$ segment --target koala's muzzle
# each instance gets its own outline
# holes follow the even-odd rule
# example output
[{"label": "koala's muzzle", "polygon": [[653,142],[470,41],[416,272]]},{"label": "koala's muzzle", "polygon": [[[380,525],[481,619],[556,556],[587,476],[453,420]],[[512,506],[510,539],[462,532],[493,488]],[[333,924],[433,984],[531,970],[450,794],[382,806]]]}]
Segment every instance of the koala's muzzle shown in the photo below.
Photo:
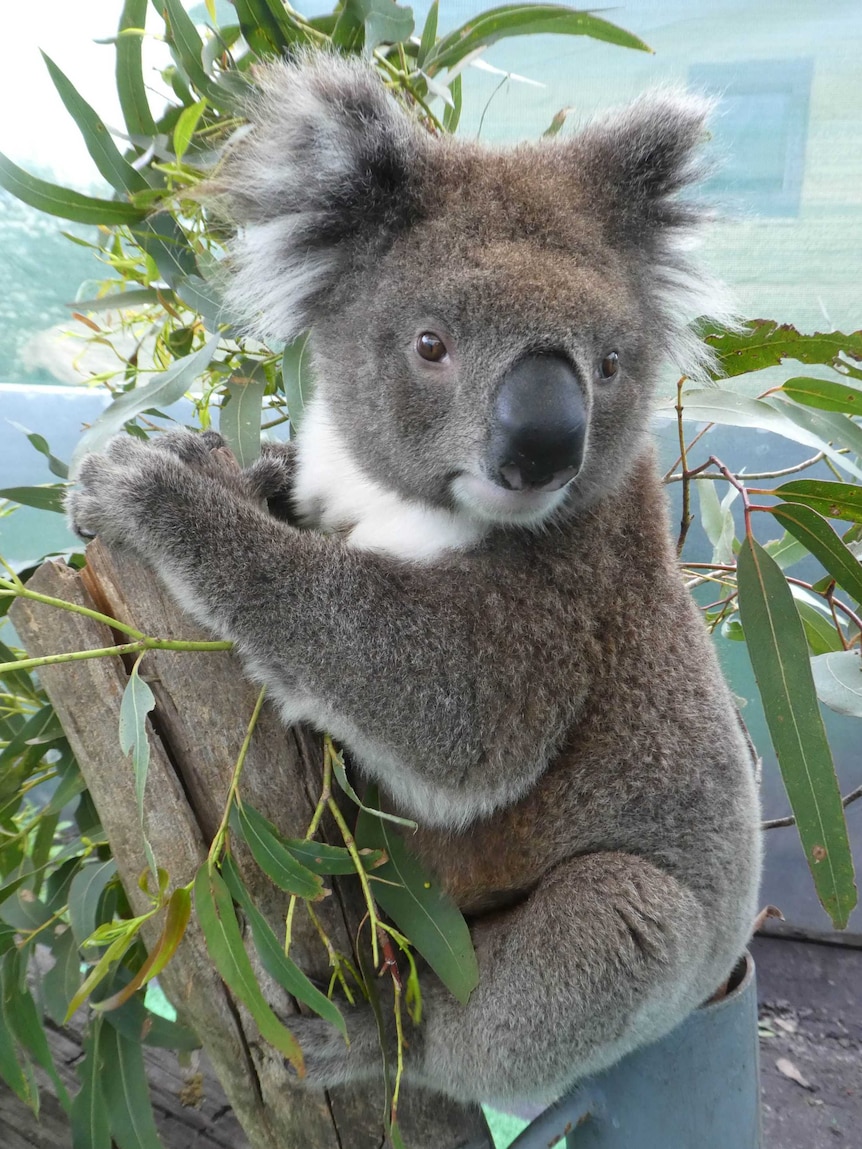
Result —
[{"label": "koala's muzzle", "polygon": [[577,374],[571,364],[560,356],[540,354],[526,357],[516,362],[504,375],[496,397],[489,446],[488,464],[494,480],[506,489],[553,491],[560,489],[577,474],[583,459],[587,422],[583,393]]}]

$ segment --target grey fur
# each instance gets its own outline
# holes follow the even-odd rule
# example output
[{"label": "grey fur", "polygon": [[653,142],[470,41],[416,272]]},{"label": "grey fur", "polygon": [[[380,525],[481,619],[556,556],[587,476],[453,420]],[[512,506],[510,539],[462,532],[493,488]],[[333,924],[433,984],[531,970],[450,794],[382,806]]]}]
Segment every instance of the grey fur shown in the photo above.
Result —
[{"label": "grey fur", "polygon": [[[574,1081],[668,1031],[726,978],[747,940],[756,908],[760,848],[758,808],[749,752],[705,629],[677,574],[662,490],[646,434],[654,376],[667,351],[686,347],[678,292],[693,276],[680,242],[698,222],[698,212],[673,198],[691,177],[706,108],[696,100],[661,94],[574,138],[497,152],[427,136],[386,99],[359,65],[331,61],[270,69],[262,111],[224,169],[222,190],[240,226],[272,226],[273,247],[235,245],[238,290],[259,331],[288,336],[310,321],[320,391],[297,449],[270,446],[248,473],[231,473],[209,455],[219,440],[167,435],[148,446],[126,435],[85,460],[69,512],[77,529],[135,549],[199,620],[236,643],[252,674],[268,684],[287,720],[309,720],[343,738],[360,768],[422,826],[410,843],[470,917],[481,982],[465,1008],[426,976],[423,1024],[409,1039],[407,1076],[460,1099],[553,1098]],[[563,355],[578,373],[588,414],[586,459],[562,494],[502,491],[487,470],[495,389],[508,366],[536,351]],[[351,1049],[319,1019],[298,1019],[311,1085],[324,1086],[377,1073],[379,1057],[370,1011],[350,1014]],[[425,329],[444,335],[451,354],[440,364],[418,359],[414,339]],[[602,380],[596,365],[613,350],[621,356],[618,375]],[[298,271],[309,252],[315,275]]]}]

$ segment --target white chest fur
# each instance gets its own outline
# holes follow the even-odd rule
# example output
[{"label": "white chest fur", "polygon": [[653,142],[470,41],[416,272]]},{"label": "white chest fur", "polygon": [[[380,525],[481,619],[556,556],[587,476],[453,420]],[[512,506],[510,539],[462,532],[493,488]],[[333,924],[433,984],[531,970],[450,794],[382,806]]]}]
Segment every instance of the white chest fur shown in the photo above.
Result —
[{"label": "white chest fur", "polygon": [[294,497],[297,510],[309,525],[326,532],[342,532],[350,545],[365,550],[375,550],[407,561],[430,562],[446,551],[468,548],[480,541],[488,527],[466,515],[405,498],[377,483],[362,471],[333,424],[324,401],[317,396],[306,410],[298,442],[298,463]]}]

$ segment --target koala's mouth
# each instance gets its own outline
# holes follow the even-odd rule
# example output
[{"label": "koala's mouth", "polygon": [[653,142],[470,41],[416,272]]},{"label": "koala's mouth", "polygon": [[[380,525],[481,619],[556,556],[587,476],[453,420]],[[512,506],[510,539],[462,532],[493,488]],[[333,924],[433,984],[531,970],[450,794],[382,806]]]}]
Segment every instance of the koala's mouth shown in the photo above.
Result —
[{"label": "koala's mouth", "polygon": [[469,472],[461,472],[451,482],[450,487],[454,501],[459,508],[482,521],[507,525],[536,525],[547,519],[565,501],[571,482],[571,478],[561,485],[550,483],[544,488],[508,489],[486,477]]}]

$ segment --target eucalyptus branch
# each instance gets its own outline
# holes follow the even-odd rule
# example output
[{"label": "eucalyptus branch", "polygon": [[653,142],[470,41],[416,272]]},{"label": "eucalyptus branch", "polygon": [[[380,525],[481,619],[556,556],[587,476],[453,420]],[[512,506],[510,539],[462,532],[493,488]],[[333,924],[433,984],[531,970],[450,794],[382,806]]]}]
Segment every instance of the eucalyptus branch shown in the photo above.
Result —
[{"label": "eucalyptus branch", "polygon": [[18,671],[30,670],[45,666],[108,656],[142,653],[151,650],[194,651],[205,651],[228,650],[234,645],[229,640],[195,641],[159,639],[142,636],[138,641],[100,648],[22,659],[0,664],[0,675]]},{"label": "eucalyptus branch", "polygon": [[261,711],[266,694],[266,687],[262,687],[260,691],[247,728],[246,734],[238,755],[232,775],[221,822],[212,841],[208,855],[207,862],[209,870],[213,869],[217,862],[222,850],[232,807],[237,798],[238,786],[253,733]]},{"label": "eucalyptus branch", "polygon": [[[761,824],[761,830],[767,830],[777,828],[789,827],[796,823],[796,818],[791,815],[786,817],[763,821]],[[862,797],[862,784],[842,798],[842,805],[845,809],[854,802]]]},{"label": "eucalyptus branch", "polygon": [[[738,481],[749,480],[760,480],[778,478],[800,472],[817,464],[825,459],[825,455],[822,451],[794,466],[776,470],[741,474],[734,472],[734,476]],[[668,474],[664,477],[665,483],[684,482],[691,479],[717,481],[727,481],[726,475],[717,471],[683,471],[678,473]]]},{"label": "eucalyptus branch", "polygon": [[136,639],[145,639],[145,634],[135,628],[90,608],[30,590],[14,575],[14,581],[10,579],[0,578],[0,597],[18,597],[27,599],[82,615],[89,618],[103,623],[113,630],[127,634]]}]

